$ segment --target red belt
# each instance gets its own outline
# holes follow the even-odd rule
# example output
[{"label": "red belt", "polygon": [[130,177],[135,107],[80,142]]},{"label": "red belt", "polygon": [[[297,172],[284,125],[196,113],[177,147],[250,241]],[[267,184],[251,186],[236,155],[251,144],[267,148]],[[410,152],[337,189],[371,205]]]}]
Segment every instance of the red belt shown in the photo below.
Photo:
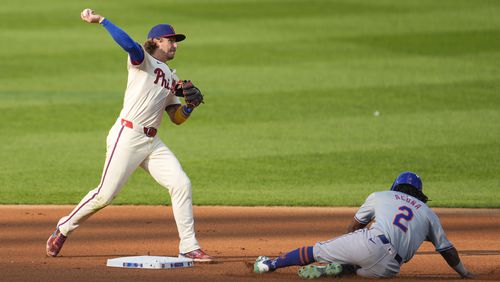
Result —
[{"label": "red belt", "polygon": [[[142,127],[143,130],[142,130],[145,135],[149,137],[153,137],[156,136],[157,132],[157,129],[152,127]],[[133,123],[133,122],[123,119],[121,119],[121,123],[122,125],[131,129],[137,129],[139,128],[134,128]]]}]

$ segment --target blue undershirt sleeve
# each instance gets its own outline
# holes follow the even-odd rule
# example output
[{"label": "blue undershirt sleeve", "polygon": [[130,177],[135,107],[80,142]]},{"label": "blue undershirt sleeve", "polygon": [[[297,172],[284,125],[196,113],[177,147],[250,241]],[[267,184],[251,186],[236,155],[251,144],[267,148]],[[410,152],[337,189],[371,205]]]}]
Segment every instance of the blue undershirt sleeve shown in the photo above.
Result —
[{"label": "blue undershirt sleeve", "polygon": [[104,19],[101,23],[102,26],[106,28],[115,41],[117,43],[129,54],[132,64],[137,65],[141,64],[144,59],[144,54],[143,50],[140,45],[136,42],[124,31],[112,23],[108,19]]}]

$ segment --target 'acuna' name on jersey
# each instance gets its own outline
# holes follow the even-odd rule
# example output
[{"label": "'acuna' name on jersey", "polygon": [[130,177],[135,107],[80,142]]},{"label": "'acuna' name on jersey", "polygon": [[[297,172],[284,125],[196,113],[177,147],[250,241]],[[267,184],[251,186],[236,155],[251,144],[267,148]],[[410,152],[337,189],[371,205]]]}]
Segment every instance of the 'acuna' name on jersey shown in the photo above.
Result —
[{"label": "'acuna' name on jersey", "polygon": [[412,198],[405,196],[407,195],[395,194],[395,199],[403,201],[413,206],[417,209],[419,209],[422,205],[416,200]]}]

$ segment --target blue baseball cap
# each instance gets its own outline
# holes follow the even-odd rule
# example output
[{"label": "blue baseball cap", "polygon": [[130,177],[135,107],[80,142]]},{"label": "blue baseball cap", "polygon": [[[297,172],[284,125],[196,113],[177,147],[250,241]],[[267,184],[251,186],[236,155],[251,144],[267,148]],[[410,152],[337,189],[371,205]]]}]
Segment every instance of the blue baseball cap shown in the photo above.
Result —
[{"label": "blue baseball cap", "polygon": [[151,28],[151,29],[148,34],[148,39],[156,38],[160,38],[175,37],[177,43],[185,39],[187,37],[183,34],[176,34],[174,29],[171,25],[167,24],[159,24]]},{"label": "blue baseball cap", "polygon": [[390,190],[392,190],[393,191],[396,187],[397,186],[401,184],[407,184],[415,188],[419,191],[422,192],[423,186],[420,176],[419,177],[416,173],[410,172],[403,172],[396,178]]}]

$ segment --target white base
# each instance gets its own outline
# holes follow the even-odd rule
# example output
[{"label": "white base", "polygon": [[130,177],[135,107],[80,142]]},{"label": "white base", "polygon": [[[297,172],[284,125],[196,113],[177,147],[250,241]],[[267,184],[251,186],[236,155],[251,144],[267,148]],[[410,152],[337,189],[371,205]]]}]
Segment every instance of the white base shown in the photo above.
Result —
[{"label": "white base", "polygon": [[155,256],[132,256],[130,257],[121,257],[107,260],[107,266],[111,267],[134,268],[159,269],[179,268],[184,267],[193,267],[193,260],[186,258],[169,257]]}]

